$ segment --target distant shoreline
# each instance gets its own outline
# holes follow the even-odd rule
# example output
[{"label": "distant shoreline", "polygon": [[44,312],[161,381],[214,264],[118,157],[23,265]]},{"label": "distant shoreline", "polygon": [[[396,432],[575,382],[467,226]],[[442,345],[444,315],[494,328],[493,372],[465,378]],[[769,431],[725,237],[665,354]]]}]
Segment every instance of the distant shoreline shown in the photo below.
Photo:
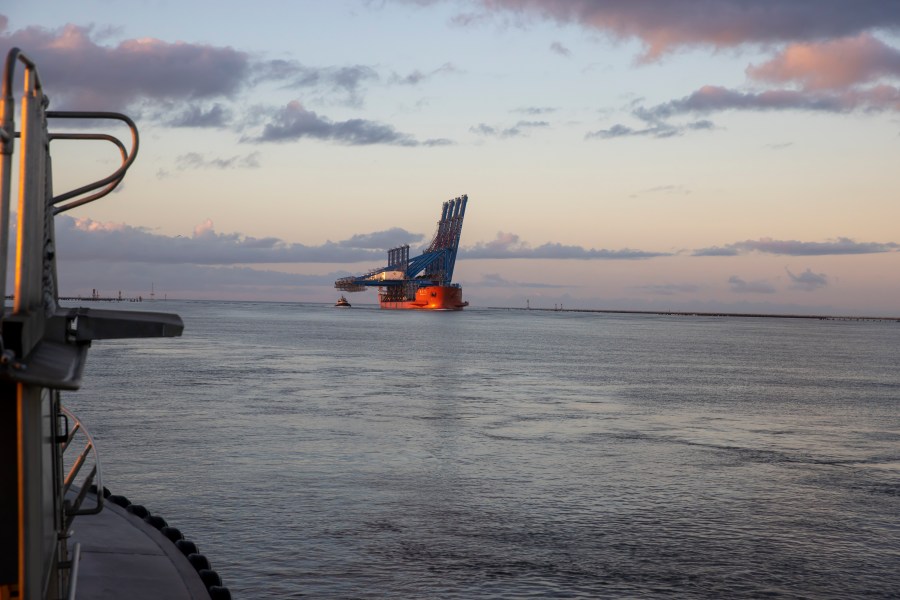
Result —
[{"label": "distant shoreline", "polygon": [[726,317],[759,318],[798,319],[844,321],[875,321],[879,322],[892,321],[900,323],[900,317],[839,316],[829,315],[770,314],[686,311],[621,310],[607,309],[579,309],[545,308],[501,307],[486,307],[493,310],[537,311],[550,312],[572,312],[618,314],[628,314],[670,316],[703,317]]},{"label": "distant shoreline", "polygon": [[[815,315],[764,313],[752,313],[689,311],[640,310],[608,309],[558,308],[551,308],[488,306],[483,307],[473,305],[471,309],[503,310],[510,311],[572,312],[585,313],[646,315],[691,317],[727,317],[750,318],[793,319],[843,321],[900,322],[900,317],[844,315]],[[62,301],[139,302],[153,302],[153,299],[137,297],[133,298],[98,297],[100,298],[66,296],[58,299]],[[182,301],[213,302],[264,302],[281,303],[285,301],[245,300],[182,299]],[[360,306],[378,308],[378,303],[361,303]],[[162,300],[157,297],[156,302],[167,300],[176,301],[180,300],[166,298]],[[312,302],[312,304],[328,304],[330,303]],[[12,300],[11,294],[6,300]]]}]

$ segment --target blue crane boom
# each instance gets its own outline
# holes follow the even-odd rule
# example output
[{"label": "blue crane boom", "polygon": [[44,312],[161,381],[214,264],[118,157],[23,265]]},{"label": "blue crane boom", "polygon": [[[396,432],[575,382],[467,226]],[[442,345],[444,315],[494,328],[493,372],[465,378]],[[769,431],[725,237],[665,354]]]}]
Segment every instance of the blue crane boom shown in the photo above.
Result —
[{"label": "blue crane boom", "polygon": [[411,259],[409,257],[409,244],[388,250],[388,265],[359,276],[344,277],[335,282],[335,287],[340,290],[350,292],[358,292],[374,286],[389,288],[403,286],[414,293],[414,288],[433,285],[447,286],[451,284],[468,198],[466,194],[443,203],[441,216],[433,239],[422,254]]}]

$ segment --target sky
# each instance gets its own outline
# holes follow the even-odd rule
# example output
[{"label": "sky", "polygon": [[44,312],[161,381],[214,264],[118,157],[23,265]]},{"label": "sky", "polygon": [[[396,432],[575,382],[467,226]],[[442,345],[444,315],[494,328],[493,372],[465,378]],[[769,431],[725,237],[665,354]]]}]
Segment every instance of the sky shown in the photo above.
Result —
[{"label": "sky", "polygon": [[[135,119],[141,135],[137,160],[115,194],[56,217],[61,294],[102,293],[176,298],[333,302],[335,279],[386,265],[387,248],[409,243],[414,253],[431,241],[443,202],[466,193],[469,200],[454,277],[472,306],[488,306],[900,316],[900,168],[900,2],[825,0],[355,0],[312,1],[8,0],[0,6],[0,51],[18,46],[35,61],[52,110],[121,111]],[[118,167],[115,147],[95,142],[55,141],[53,145],[55,194],[103,177]],[[92,123],[53,120],[52,131],[96,126]],[[350,297],[352,303],[378,302],[374,289]],[[127,129],[103,123],[103,130],[129,140]]]}]

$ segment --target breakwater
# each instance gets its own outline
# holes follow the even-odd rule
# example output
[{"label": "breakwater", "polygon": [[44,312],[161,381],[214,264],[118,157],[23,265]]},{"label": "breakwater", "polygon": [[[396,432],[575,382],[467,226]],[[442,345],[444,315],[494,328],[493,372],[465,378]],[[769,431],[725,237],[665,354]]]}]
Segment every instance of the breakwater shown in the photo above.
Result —
[{"label": "breakwater", "polygon": [[724,317],[759,318],[802,319],[838,321],[892,321],[900,323],[900,317],[854,316],[785,314],[767,313],[740,313],[718,312],[678,311],[627,310],[619,309],[581,309],[518,307],[486,307],[493,310],[558,312],[596,313],[636,315],[680,316],[689,317]]}]

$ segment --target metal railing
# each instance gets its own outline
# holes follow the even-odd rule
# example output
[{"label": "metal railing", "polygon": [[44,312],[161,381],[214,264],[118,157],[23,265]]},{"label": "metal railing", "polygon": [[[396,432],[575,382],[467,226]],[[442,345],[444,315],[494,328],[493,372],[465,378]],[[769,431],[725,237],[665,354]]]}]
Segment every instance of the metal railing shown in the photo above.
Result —
[{"label": "metal railing", "polygon": [[[12,171],[12,157],[16,138],[21,136],[15,129],[15,100],[13,96],[13,80],[17,63],[21,62],[25,66],[22,99],[22,112],[23,124],[31,121],[30,125],[35,126],[34,120],[28,118],[34,113],[32,105],[36,100],[43,102],[42,90],[35,63],[17,48],[12,48],[6,58],[2,88],[0,92],[0,299],[6,298],[6,280],[9,240],[10,206]],[[25,187],[33,181],[20,181],[20,186]]]},{"label": "metal railing", "polygon": [[[0,472],[5,474],[0,486],[12,485],[13,493],[0,493],[0,598],[16,597],[26,600],[57,598],[74,594],[80,552],[68,548],[69,529],[75,516],[95,514],[103,510],[103,489],[99,457],[91,435],[79,420],[60,404],[60,390],[79,389],[90,342],[97,339],[171,337],[180,335],[184,325],[177,315],[65,308],[58,305],[54,215],[105,197],[118,186],[137,155],[139,140],[135,122],[121,113],[49,111],[35,63],[15,47],[7,54],[0,96],[0,300],[5,299],[10,253],[15,255],[14,307],[0,311],[0,424],[6,425],[0,438]],[[54,140],[104,141],[116,147],[122,162],[108,177],[53,196],[50,147]],[[50,133],[47,124],[50,119],[118,120],[131,129],[131,148],[115,137],[104,133]],[[16,99],[13,94],[14,71],[24,64],[19,131],[16,127]],[[19,155],[18,204],[12,207],[13,153]],[[96,488],[96,501],[92,506],[88,496]],[[47,436],[46,423],[52,423],[52,435]],[[15,243],[10,245],[11,231],[15,231]],[[17,224],[10,222],[14,207]]]},{"label": "metal railing", "polygon": [[[86,185],[53,197],[49,204],[55,205],[54,215],[94,201],[111,193],[122,181],[128,169],[136,158],[139,145],[139,138],[136,125],[129,117],[121,113],[109,112],[57,111],[47,111],[46,115],[48,119],[79,119],[88,120],[105,119],[122,121],[129,127],[132,138],[132,143],[130,151],[126,150],[125,145],[117,138],[108,134],[84,133],[49,133],[49,140],[85,140],[106,141],[111,143],[119,149],[122,159],[122,163],[118,169],[107,177]],[[83,198],[77,197],[97,189],[101,190]],[[56,206],[67,200],[71,200],[60,206]]]},{"label": "metal railing", "polygon": [[[79,454],[75,457],[63,482],[62,494],[64,498],[64,507],[66,518],[65,530],[67,530],[76,516],[96,514],[103,509],[103,493],[102,476],[99,457],[93,438],[89,432],[71,411],[60,405],[60,413],[66,423],[65,433],[61,442],[60,452],[65,462],[66,453],[79,433],[85,438],[84,445]],[[85,498],[93,485],[96,490],[96,501],[94,506],[89,508],[82,508]],[[79,480],[78,476],[86,464],[91,464],[90,470]],[[74,493],[74,498],[68,498],[70,492]]]}]

